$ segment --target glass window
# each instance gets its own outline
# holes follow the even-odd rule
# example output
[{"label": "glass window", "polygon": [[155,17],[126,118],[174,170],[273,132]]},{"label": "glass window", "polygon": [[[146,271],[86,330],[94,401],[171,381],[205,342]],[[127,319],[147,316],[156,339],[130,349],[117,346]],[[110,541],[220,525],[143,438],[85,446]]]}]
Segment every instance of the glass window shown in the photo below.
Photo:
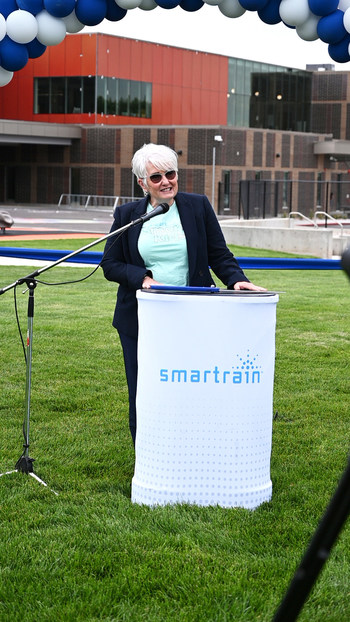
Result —
[{"label": "glass window", "polygon": [[114,77],[95,76],[83,77],[72,77],[34,78],[34,114],[53,113],[67,114],[94,113],[151,118],[152,108],[152,83],[118,79]]},{"label": "glass window", "polygon": [[311,90],[311,73],[305,71],[240,59],[229,58],[228,68],[227,119],[228,125],[242,127],[256,127],[294,131],[309,131],[310,125]]},{"label": "glass window", "polygon": [[66,112],[69,114],[76,114],[81,113],[82,103],[82,81],[81,77],[68,77],[67,80],[67,105]]},{"label": "glass window", "polygon": [[83,99],[83,113],[95,113],[95,77],[91,76],[89,77],[83,77],[82,81],[83,85],[83,93],[82,91]]},{"label": "glass window", "polygon": [[97,113],[101,114],[105,114],[106,112],[106,81],[103,76],[102,78],[101,76],[97,78]]},{"label": "glass window", "polygon": [[140,115],[140,83],[136,81],[130,81],[130,116],[134,116],[139,117]]},{"label": "glass window", "polygon": [[152,83],[141,82],[141,104],[140,117],[151,118],[152,114]]},{"label": "glass window", "polygon": [[117,81],[114,77],[112,78],[106,78],[106,85],[107,89],[106,96],[106,110],[107,114],[115,115],[117,111],[117,91],[116,87]]},{"label": "glass window", "polygon": [[129,80],[118,80],[118,110],[117,114],[120,115],[125,116],[129,115]]},{"label": "glass window", "polygon": [[49,106],[50,102],[50,82],[49,78],[36,78],[34,84],[34,114],[44,114],[50,112]]},{"label": "glass window", "polygon": [[65,95],[66,91],[65,78],[51,78],[51,95],[50,99],[51,101],[50,112],[58,114],[65,114]]}]

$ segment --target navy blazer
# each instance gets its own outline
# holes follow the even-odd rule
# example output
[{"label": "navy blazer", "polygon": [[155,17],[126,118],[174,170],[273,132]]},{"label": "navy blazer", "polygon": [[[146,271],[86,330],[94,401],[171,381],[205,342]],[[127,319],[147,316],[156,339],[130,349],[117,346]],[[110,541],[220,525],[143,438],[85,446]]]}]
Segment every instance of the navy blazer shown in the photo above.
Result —
[{"label": "navy blazer", "polygon": [[[230,289],[237,281],[248,281],[233,255],[228,248],[214,210],[206,196],[179,192],[175,199],[187,243],[190,286],[212,286],[214,282],[210,273],[209,266],[220,280]],[[116,234],[107,240],[101,265],[106,279],[119,283],[117,298],[113,321],[113,326],[120,332],[133,337],[137,337],[138,331],[136,291],[141,288],[145,275],[153,276],[146,269],[144,262],[138,250],[138,240],[143,223],[132,226],[120,235]],[[111,232],[137,219],[147,211],[148,197],[116,207]]]}]

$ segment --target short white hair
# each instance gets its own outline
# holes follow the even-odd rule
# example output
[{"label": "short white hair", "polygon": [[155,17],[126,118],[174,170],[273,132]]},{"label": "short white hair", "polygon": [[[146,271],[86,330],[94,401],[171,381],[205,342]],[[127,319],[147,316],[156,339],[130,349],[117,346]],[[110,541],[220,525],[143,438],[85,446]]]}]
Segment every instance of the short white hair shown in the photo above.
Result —
[{"label": "short white hair", "polygon": [[176,152],[168,146],[149,143],[150,144],[145,144],[137,151],[135,153],[132,159],[132,171],[135,175],[137,179],[145,179],[147,176],[147,164],[151,163],[154,166],[161,171],[173,170],[178,171],[178,157]]}]

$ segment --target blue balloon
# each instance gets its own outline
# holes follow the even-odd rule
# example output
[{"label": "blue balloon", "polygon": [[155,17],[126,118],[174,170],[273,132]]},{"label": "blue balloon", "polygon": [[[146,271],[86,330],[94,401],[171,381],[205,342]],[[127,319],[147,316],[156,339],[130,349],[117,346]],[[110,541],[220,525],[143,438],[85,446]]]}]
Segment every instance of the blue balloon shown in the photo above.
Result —
[{"label": "blue balloon", "polygon": [[27,64],[29,57],[26,45],[20,44],[13,41],[6,35],[0,43],[0,63],[3,68],[8,71],[16,71],[21,69]]},{"label": "blue balloon", "polygon": [[105,19],[107,11],[107,0],[76,0],[76,5],[75,10],[76,16],[81,23],[88,26],[93,26],[98,24]]},{"label": "blue balloon", "polygon": [[317,16],[325,16],[333,12],[337,9],[340,0],[308,0],[310,10]]},{"label": "blue balloon", "polygon": [[268,2],[268,0],[239,0],[239,4],[245,9],[251,11],[258,11],[262,9]]},{"label": "blue balloon", "polygon": [[194,12],[200,9],[204,4],[205,3],[201,0],[182,0],[179,6],[184,10],[188,12]]},{"label": "blue balloon", "polygon": [[71,14],[75,7],[75,0],[44,0],[44,7],[49,14],[57,18],[65,17]]},{"label": "blue balloon", "polygon": [[35,38],[30,42],[26,45],[29,57],[30,58],[37,58],[41,56],[46,51],[47,47]]},{"label": "blue balloon", "polygon": [[330,44],[328,47],[328,51],[329,55],[335,62],[344,63],[350,61],[349,49],[350,39],[350,34],[347,34],[342,41],[335,44]]},{"label": "blue balloon", "polygon": [[347,32],[344,26],[343,21],[344,12],[338,9],[329,15],[320,18],[317,27],[317,33],[319,37],[323,42],[331,44],[335,44],[339,42],[346,36]]},{"label": "blue balloon", "polygon": [[160,7],[164,9],[170,9],[174,8],[178,6],[180,2],[180,0],[155,0]]},{"label": "blue balloon", "polygon": [[260,19],[266,24],[273,25],[281,22],[282,20],[280,16],[279,9],[282,0],[270,0],[262,9],[258,10],[258,14]]},{"label": "blue balloon", "polygon": [[15,0],[2,0],[0,8],[0,12],[6,19],[10,13],[17,10],[18,8],[17,4]]},{"label": "blue balloon", "polygon": [[127,10],[120,7],[116,4],[115,0],[107,0],[107,6],[106,19],[110,21],[118,21],[122,19],[127,14]]},{"label": "blue balloon", "polygon": [[17,0],[17,4],[19,9],[28,11],[34,15],[36,15],[43,10],[44,7],[43,0]]}]

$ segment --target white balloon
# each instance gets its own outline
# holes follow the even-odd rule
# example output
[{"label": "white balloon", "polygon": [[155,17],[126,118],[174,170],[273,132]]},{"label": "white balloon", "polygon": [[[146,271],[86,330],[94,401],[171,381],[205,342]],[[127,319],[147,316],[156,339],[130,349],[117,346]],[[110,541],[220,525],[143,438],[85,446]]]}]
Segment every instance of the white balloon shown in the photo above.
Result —
[{"label": "white balloon", "polygon": [[136,8],[140,6],[141,0],[119,0],[115,2],[118,6],[126,10],[128,10]]},{"label": "white balloon", "polygon": [[338,10],[339,9],[345,12],[348,7],[349,9],[350,5],[350,0],[339,0],[338,6]]},{"label": "white balloon", "polygon": [[66,32],[71,33],[77,33],[81,31],[85,26],[84,24],[79,21],[76,15],[75,10],[73,10],[72,13],[67,16],[61,18],[64,23],[66,27]]},{"label": "white balloon", "polygon": [[309,7],[308,0],[282,0],[279,9],[280,16],[283,21],[290,26],[301,26],[310,17],[311,13]]},{"label": "white balloon", "polygon": [[300,26],[296,26],[296,32],[300,38],[306,41],[313,41],[319,38],[317,31],[317,27],[320,17],[315,15],[311,15],[305,23]]},{"label": "white balloon", "polygon": [[38,31],[37,38],[42,44],[47,46],[56,45],[62,42],[66,35],[66,26],[63,20],[50,15],[45,9],[35,16],[38,23]]},{"label": "white balloon", "polygon": [[0,16],[0,41],[5,37],[6,33],[6,21],[3,15],[1,13]]},{"label": "white balloon", "polygon": [[0,87],[5,86],[11,81],[13,76],[13,72],[12,71],[8,71],[3,68],[0,65]]},{"label": "white balloon", "polygon": [[7,35],[14,41],[21,44],[25,44],[30,42],[36,37],[38,30],[37,20],[33,14],[24,10],[16,10],[9,14],[6,20],[6,27]]},{"label": "white balloon", "polygon": [[140,9],[147,11],[155,9],[158,5],[157,4],[154,0],[142,0],[139,6]]},{"label": "white balloon", "polygon": [[349,8],[344,12],[343,21],[344,27],[347,32],[350,33],[350,8]]},{"label": "white balloon", "polygon": [[218,7],[221,13],[225,16],[231,18],[236,18],[241,16],[245,13],[246,9],[241,6],[238,0],[221,0],[221,1]]}]

